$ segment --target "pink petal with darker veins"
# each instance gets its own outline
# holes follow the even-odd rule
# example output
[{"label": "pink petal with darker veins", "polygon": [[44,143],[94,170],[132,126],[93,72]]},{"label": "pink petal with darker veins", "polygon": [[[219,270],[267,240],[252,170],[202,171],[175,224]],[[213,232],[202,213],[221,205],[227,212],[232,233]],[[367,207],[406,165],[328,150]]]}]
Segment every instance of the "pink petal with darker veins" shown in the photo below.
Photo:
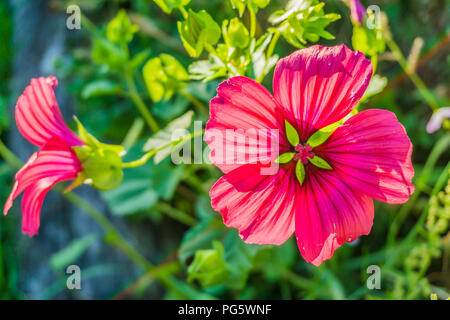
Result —
[{"label": "pink petal with darker veins", "polygon": [[211,158],[213,163],[226,173],[243,164],[249,163],[268,162],[278,155],[279,148],[290,148],[284,136],[284,122],[280,107],[270,93],[263,86],[251,79],[239,76],[231,78],[220,84],[217,90],[217,96],[210,101],[210,119],[206,124],[205,139],[212,151]]},{"label": "pink petal with darker veins", "polygon": [[358,103],[365,91],[370,81],[372,73],[372,64],[360,51],[352,51],[343,44],[335,47],[325,47],[316,45],[295,52],[289,56],[282,59],[278,62],[275,70],[273,84],[274,95],[276,99],[284,108],[284,117],[298,129],[302,141],[306,141],[309,136],[319,129],[340,120],[350,112]]},{"label": "pink petal with darker veins", "polygon": [[414,169],[411,161],[412,145],[403,126],[398,121],[394,113],[385,110],[371,109],[358,113],[350,118],[334,132],[325,144],[316,148],[317,152],[326,155],[328,161],[335,171],[339,173],[347,184],[353,188],[377,200],[390,203],[405,203],[414,191],[414,187],[411,182],[414,175]]},{"label": "pink petal with darker veins", "polygon": [[366,235],[370,232],[373,222],[374,211],[372,199],[347,185],[343,179],[333,171],[313,169],[303,186],[300,188],[295,208],[295,231],[299,250],[306,261],[318,266],[325,260],[330,259],[336,249],[346,242],[351,242],[361,235]]},{"label": "pink petal with darker veins", "polygon": [[53,137],[58,137],[65,141],[71,146],[82,145],[81,141],[67,126],[63,118],[57,101],[54,93],[54,89],[57,85],[57,79],[51,76],[49,77],[43,77],[31,80],[30,85],[26,87],[24,93],[20,96],[16,105],[15,112],[16,122],[19,130],[26,139],[35,145],[40,147],[44,145]]},{"label": "pink petal with darker veins", "polygon": [[261,175],[261,167],[257,165],[244,165],[224,175],[210,190],[211,203],[213,208],[222,214],[225,225],[238,229],[241,237],[246,243],[267,244],[281,245],[294,233],[294,208],[298,191],[298,184],[295,177],[291,174],[292,168],[283,167],[274,175]]},{"label": "pink petal with darker veins", "polygon": [[23,192],[25,192],[22,202],[23,220],[24,233],[32,235],[36,233],[38,229],[40,212],[43,200],[49,189],[55,184],[62,181],[75,179],[78,174],[82,169],[81,164],[76,155],[69,145],[64,141],[58,138],[53,138],[39,151],[33,154],[27,163],[17,172],[13,189],[4,207],[5,216],[13,204],[14,199]]}]

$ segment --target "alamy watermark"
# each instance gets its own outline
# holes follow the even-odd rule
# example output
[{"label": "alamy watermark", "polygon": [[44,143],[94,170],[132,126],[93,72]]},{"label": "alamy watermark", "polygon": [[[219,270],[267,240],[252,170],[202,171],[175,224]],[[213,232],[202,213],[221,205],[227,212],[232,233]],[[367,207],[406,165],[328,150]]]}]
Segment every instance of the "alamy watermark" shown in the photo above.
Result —
[{"label": "alamy watermark", "polygon": [[67,7],[66,12],[69,15],[66,20],[66,27],[70,30],[80,30],[81,28],[81,10],[79,6],[77,5],[71,5]]},{"label": "alamy watermark", "polygon": [[366,285],[369,290],[372,290],[377,289],[377,290],[381,289],[381,270],[379,266],[375,265],[370,265],[369,267],[368,265],[366,272],[370,275],[366,281]]},{"label": "alamy watermark", "polygon": [[81,290],[81,270],[79,266],[77,265],[69,265],[66,270],[66,274],[70,275],[67,279],[66,284],[68,289],[71,290]]}]

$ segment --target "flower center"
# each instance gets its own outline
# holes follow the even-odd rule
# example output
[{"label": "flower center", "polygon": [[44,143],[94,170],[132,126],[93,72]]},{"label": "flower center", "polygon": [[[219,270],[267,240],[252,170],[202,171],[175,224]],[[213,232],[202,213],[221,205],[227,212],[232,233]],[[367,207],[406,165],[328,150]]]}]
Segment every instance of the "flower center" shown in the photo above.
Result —
[{"label": "flower center", "polygon": [[312,151],[313,148],[307,143],[306,143],[303,145],[300,143],[294,148],[296,152],[293,159],[296,161],[300,161],[304,164],[307,164],[309,159],[313,158],[315,155]]}]

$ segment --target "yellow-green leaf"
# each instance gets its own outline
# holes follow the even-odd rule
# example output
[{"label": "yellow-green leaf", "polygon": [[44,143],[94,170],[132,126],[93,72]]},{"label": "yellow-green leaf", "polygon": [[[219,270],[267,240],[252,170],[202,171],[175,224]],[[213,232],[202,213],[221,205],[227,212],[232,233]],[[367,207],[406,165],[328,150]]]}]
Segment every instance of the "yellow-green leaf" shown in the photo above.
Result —
[{"label": "yellow-green leaf", "polygon": [[343,120],[339,120],[339,121],[322,128],[317,131],[307,140],[307,145],[308,143],[311,147],[315,147],[320,145],[324,143],[338,127],[342,124]]},{"label": "yellow-green leaf", "polygon": [[296,176],[301,186],[303,184],[305,177],[305,169],[303,163],[300,161],[298,161],[296,165],[296,166],[295,170]]},{"label": "yellow-green leaf", "polygon": [[315,155],[314,157],[309,159],[310,162],[314,165],[320,168],[324,169],[331,170],[332,168],[324,159],[319,157],[320,156]]},{"label": "yellow-green leaf", "polygon": [[296,129],[287,121],[285,119],[285,129],[287,138],[290,144],[295,147],[296,146],[298,145],[300,141],[299,136]]},{"label": "yellow-green leaf", "polygon": [[291,152],[287,152],[280,155],[275,161],[276,163],[280,163],[282,164],[290,162],[294,157],[295,153]]}]

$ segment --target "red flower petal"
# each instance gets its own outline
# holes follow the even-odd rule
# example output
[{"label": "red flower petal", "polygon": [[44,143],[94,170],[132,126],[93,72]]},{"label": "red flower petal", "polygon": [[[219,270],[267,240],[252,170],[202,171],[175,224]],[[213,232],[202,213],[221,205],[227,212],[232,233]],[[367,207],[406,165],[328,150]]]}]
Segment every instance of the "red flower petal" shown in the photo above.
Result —
[{"label": "red flower petal", "polygon": [[286,119],[298,129],[302,140],[306,141],[309,136],[317,130],[341,119],[351,111],[357,104],[368,86],[372,73],[372,65],[361,52],[349,50],[345,45],[330,47],[323,47],[319,45],[315,45],[308,48],[297,51],[279,61],[275,70],[273,84],[274,95],[278,102],[284,107]]},{"label": "red flower petal", "polygon": [[354,241],[358,236],[368,234],[372,227],[374,211],[372,199],[351,188],[333,171],[318,169],[309,174],[299,192],[295,208],[295,231],[299,250],[306,261],[318,266],[324,261],[331,258],[335,250],[344,243]]},{"label": "red flower petal", "polygon": [[29,86],[27,86],[23,94],[20,96],[16,105],[15,114],[17,126],[24,137],[32,143],[40,147],[47,143],[53,137],[58,137],[62,139],[72,146],[83,144],[79,138],[68,128],[63,118],[54,93],[54,89],[57,85],[57,81],[55,77],[43,77],[36,79],[32,79]]},{"label": "red flower petal", "polygon": [[411,162],[412,145],[403,126],[398,121],[394,113],[384,110],[372,109],[358,113],[347,120],[344,124],[335,131],[324,145],[317,148],[318,152],[325,154],[331,165],[342,177],[349,186],[375,199],[390,203],[404,203],[414,191],[414,187],[411,182],[414,175],[414,169]]},{"label": "red flower petal", "polygon": [[225,225],[238,229],[241,237],[246,243],[269,244],[279,245],[285,242],[294,232],[294,206],[298,184],[289,168],[282,168],[274,175],[265,175],[261,174],[262,167],[257,165],[244,165],[226,174],[217,181],[210,191],[211,203],[213,208],[222,214]]},{"label": "red flower petal", "polygon": [[[230,171],[243,164],[269,161],[278,155],[278,142],[282,149],[289,147],[284,136],[284,122],[280,108],[271,94],[262,86],[251,79],[239,76],[231,78],[220,84],[217,90],[218,95],[210,101],[210,119],[206,126],[205,139],[212,151],[211,160],[216,165],[225,173]],[[264,136],[264,139],[258,138]]]},{"label": "red flower petal", "polygon": [[76,155],[67,143],[58,138],[53,138],[39,151],[33,154],[27,163],[17,172],[13,189],[4,207],[5,216],[11,207],[15,198],[23,192],[25,192],[22,202],[23,220],[23,232],[33,235],[37,232],[39,225],[39,217],[42,204],[45,195],[52,186],[61,181],[74,179],[82,169],[79,161]]}]

